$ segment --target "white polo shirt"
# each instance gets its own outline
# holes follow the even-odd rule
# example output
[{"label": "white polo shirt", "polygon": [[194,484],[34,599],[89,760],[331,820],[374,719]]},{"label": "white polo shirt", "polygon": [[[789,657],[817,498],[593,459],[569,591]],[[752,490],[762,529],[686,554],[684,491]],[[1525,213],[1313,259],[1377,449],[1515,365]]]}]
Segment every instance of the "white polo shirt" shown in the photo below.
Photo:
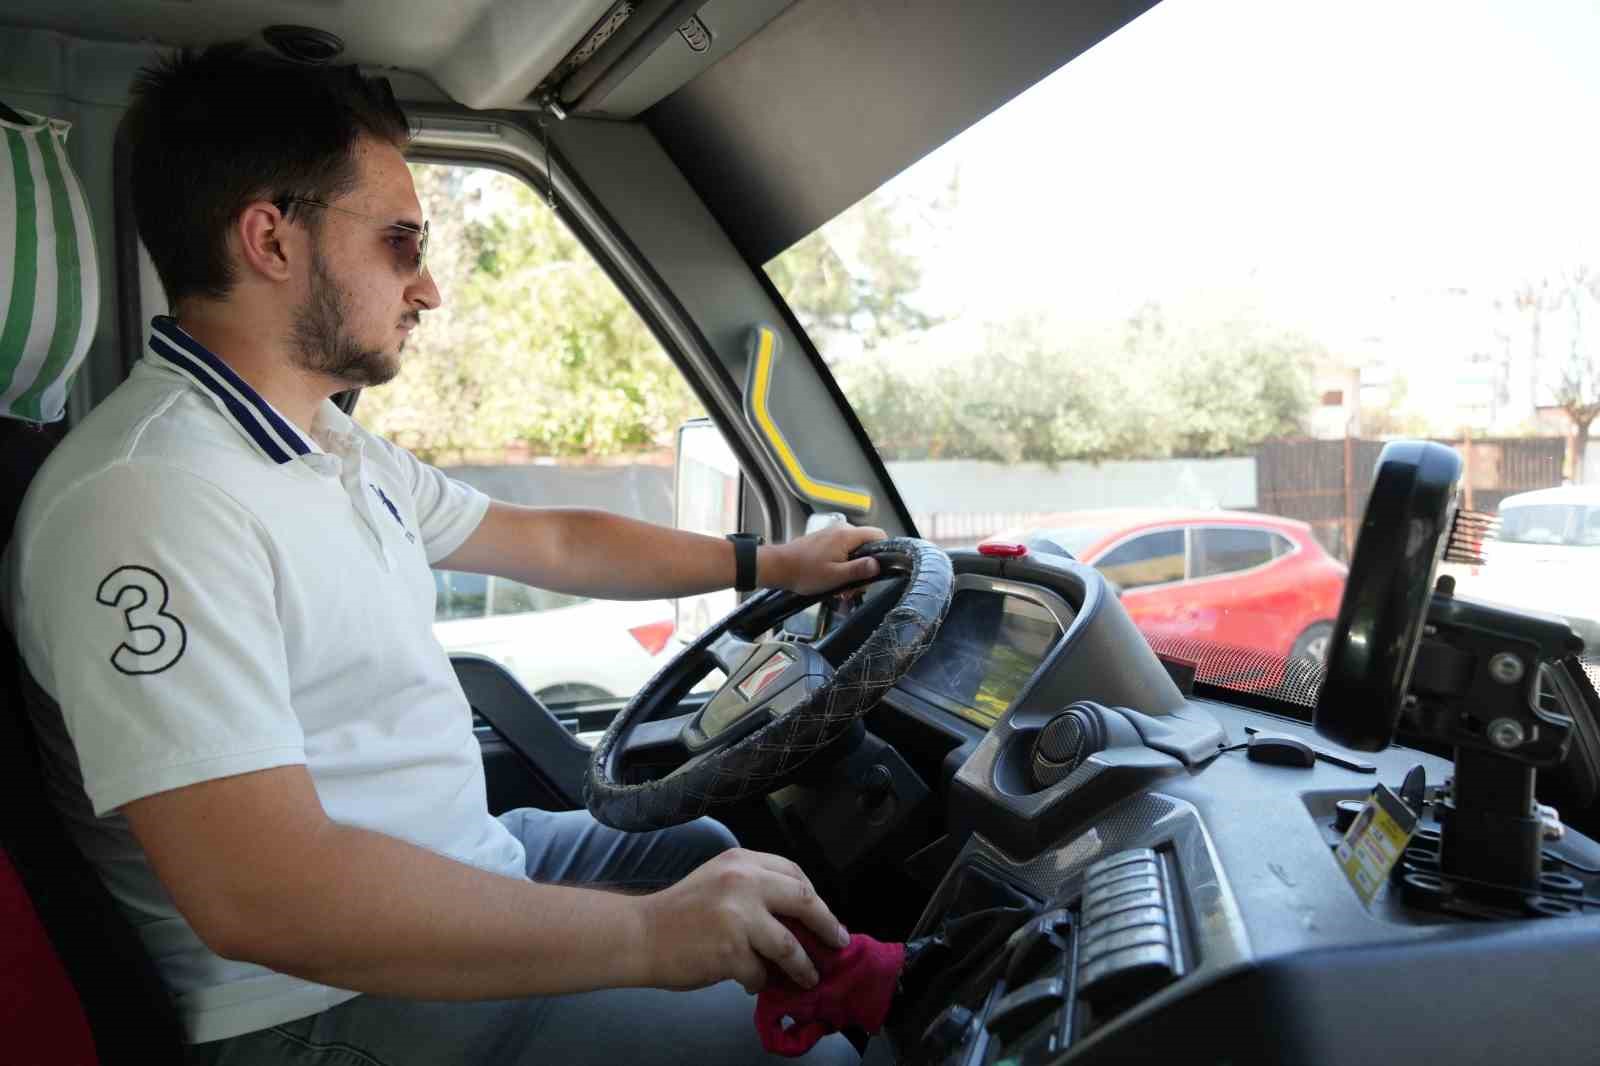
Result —
[{"label": "white polo shirt", "polygon": [[60,445],[35,479],[21,510],[7,560],[9,619],[30,674],[57,706],[32,707],[54,799],[76,840],[130,916],[175,996],[193,1042],[221,1039],[315,1013],[356,995],[217,956],[204,946],[162,889],[118,809],[131,800],[194,783],[289,764],[305,764],[331,820],[384,833],[506,876],[524,876],[523,848],[487,810],[483,767],[466,700],[432,629],[436,593],[429,566],[454,551],[481,522],[488,498],[363,429],[326,402],[309,437],[290,424],[216,356],[165,317],[155,320],[147,358]]}]

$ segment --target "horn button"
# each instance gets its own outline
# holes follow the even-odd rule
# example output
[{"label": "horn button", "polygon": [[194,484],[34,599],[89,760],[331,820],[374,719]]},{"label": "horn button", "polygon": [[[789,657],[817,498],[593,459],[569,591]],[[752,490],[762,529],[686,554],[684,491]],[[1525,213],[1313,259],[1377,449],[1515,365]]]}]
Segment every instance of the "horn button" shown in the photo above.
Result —
[{"label": "horn button", "polygon": [[756,645],[747,658],[686,729],[683,738],[690,751],[698,752],[712,746],[725,746],[798,708],[833,675],[832,667],[821,654],[810,647],[783,641],[770,641]]}]

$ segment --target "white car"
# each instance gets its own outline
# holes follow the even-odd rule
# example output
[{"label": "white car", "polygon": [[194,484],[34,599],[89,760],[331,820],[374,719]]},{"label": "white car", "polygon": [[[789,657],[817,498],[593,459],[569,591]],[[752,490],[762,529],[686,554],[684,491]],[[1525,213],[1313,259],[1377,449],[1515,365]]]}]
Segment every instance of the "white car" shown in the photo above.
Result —
[{"label": "white car", "polygon": [[1600,487],[1566,486],[1512,495],[1502,501],[1499,508],[1499,533],[1483,545],[1484,566],[1447,568],[1457,579],[1458,593],[1491,602],[1563,616],[1585,640],[1591,655],[1600,650]]},{"label": "white car", "polygon": [[539,589],[498,577],[450,571],[435,571],[436,599],[435,633],[447,652],[475,652],[500,662],[528,689],[549,705],[630,696],[675,652],[673,604],[663,600],[620,601],[592,599]]}]

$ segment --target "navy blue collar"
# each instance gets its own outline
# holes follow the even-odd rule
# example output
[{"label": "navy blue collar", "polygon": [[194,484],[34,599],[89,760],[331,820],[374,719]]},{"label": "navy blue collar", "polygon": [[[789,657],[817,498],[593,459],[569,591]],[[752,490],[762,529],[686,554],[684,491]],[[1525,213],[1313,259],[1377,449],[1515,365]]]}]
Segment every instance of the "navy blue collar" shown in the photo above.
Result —
[{"label": "navy blue collar", "polygon": [[155,316],[149,346],[157,361],[187,378],[197,387],[211,395],[231,422],[268,458],[281,465],[298,457],[323,451],[313,441],[284,418],[225,362],[184,331],[171,316]]}]

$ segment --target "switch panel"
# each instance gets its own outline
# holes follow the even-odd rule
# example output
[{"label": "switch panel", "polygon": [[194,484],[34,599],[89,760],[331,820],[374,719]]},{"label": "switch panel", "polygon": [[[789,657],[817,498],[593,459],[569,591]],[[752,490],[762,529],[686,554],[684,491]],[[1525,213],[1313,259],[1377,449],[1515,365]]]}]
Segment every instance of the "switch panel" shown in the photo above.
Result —
[{"label": "switch panel", "polygon": [[1082,898],[1082,919],[1078,933],[1078,992],[1100,1009],[1111,1009],[1150,994],[1179,976],[1179,953],[1173,908],[1161,859],[1152,848],[1124,850],[1097,862],[1086,870]]}]

